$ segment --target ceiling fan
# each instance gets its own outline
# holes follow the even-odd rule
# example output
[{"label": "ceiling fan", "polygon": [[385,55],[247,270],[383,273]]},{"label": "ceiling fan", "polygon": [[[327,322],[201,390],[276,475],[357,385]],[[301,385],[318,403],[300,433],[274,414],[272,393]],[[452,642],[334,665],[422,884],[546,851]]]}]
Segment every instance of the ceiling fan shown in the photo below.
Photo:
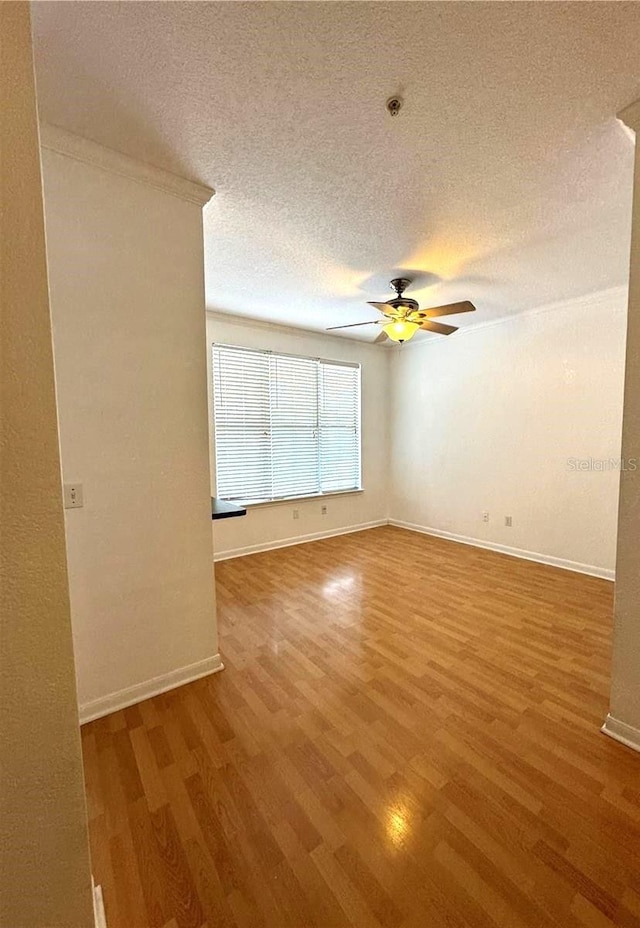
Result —
[{"label": "ceiling fan", "polygon": [[449,335],[456,331],[457,327],[430,321],[432,318],[459,313],[475,311],[475,306],[469,301],[457,302],[424,310],[420,309],[417,301],[403,296],[403,292],[413,282],[406,278],[396,278],[391,280],[390,285],[396,292],[396,297],[385,302],[368,302],[382,313],[385,318],[362,323],[330,327],[327,331],[374,324],[383,326],[382,331],[375,341],[380,342],[389,339],[401,343],[410,340],[417,331],[421,329],[440,335]]}]

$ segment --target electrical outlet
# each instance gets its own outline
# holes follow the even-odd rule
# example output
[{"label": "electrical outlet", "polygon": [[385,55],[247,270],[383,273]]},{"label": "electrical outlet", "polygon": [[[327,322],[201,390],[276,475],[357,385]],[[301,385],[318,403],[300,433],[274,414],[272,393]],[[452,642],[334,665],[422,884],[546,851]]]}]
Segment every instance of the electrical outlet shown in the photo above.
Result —
[{"label": "electrical outlet", "polygon": [[298,520],[300,516],[299,514],[299,510],[298,509],[294,509],[293,512],[293,518],[294,520]]},{"label": "electrical outlet", "polygon": [[487,511],[483,511],[482,516],[482,521],[486,523],[487,522],[489,522],[489,512]]},{"label": "electrical outlet", "polygon": [[327,511],[327,506],[326,504],[322,504],[321,509],[321,513],[322,515],[326,515],[328,510]]},{"label": "electrical outlet", "polygon": [[512,516],[505,516],[505,526],[510,527],[512,527]]},{"label": "electrical outlet", "polygon": [[82,484],[76,483],[71,484],[64,484],[63,490],[64,509],[83,508],[83,488]]}]

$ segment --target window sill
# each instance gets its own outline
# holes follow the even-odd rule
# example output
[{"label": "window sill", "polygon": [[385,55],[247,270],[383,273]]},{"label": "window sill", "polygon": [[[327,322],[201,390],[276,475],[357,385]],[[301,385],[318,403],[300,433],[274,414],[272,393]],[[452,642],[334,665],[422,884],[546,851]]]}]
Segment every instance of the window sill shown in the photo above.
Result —
[{"label": "window sill", "polygon": [[330,498],[360,494],[364,493],[364,488],[347,490],[301,496],[289,497],[281,499],[261,501],[233,500],[229,501],[248,509],[270,507],[276,507],[296,502],[314,500],[324,500]]}]

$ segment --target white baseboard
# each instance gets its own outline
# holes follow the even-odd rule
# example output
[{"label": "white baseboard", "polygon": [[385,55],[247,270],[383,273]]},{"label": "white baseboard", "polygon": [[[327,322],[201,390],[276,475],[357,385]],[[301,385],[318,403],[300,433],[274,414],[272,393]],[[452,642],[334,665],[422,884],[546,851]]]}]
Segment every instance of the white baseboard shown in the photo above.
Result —
[{"label": "white baseboard", "polygon": [[94,914],[95,928],[107,928],[107,924],[103,898],[102,889],[100,885],[95,885],[92,876],[92,882],[94,906]]},{"label": "white baseboard", "polygon": [[286,539],[273,541],[261,544],[247,546],[214,553],[214,561],[220,561],[276,549],[303,544],[326,538],[363,531],[372,528],[383,526],[388,524],[387,518],[375,521],[309,534],[296,536]]},{"label": "white baseboard", "polygon": [[389,524],[401,528],[501,553],[511,556],[544,564],[608,580],[615,580],[615,570],[608,569],[534,552],[444,531],[398,520],[390,519]]},{"label": "white baseboard", "polygon": [[286,539],[232,549],[214,553],[214,558],[216,562],[270,550],[302,544],[322,539],[361,531],[385,525],[390,525],[425,534],[505,554],[511,556],[544,564],[612,581],[616,578],[613,570],[538,553],[416,524],[394,519],[383,519],[328,531],[296,536]]},{"label": "white baseboard", "polygon": [[614,718],[608,713],[601,730],[604,734],[634,750],[640,752],[640,730],[629,725]]},{"label": "white baseboard", "polygon": [[219,653],[208,658],[175,670],[84,704],[80,704],[79,711],[80,725],[84,724],[178,687],[219,671],[224,667]]}]

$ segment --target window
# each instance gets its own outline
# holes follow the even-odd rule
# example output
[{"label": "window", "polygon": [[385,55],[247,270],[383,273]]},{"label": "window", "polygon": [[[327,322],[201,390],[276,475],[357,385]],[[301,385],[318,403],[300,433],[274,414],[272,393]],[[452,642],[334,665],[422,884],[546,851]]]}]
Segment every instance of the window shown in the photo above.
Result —
[{"label": "window", "polygon": [[222,345],[213,345],[214,418],[217,494],[220,498],[256,502],[284,499],[360,489],[360,365],[280,354]]}]

